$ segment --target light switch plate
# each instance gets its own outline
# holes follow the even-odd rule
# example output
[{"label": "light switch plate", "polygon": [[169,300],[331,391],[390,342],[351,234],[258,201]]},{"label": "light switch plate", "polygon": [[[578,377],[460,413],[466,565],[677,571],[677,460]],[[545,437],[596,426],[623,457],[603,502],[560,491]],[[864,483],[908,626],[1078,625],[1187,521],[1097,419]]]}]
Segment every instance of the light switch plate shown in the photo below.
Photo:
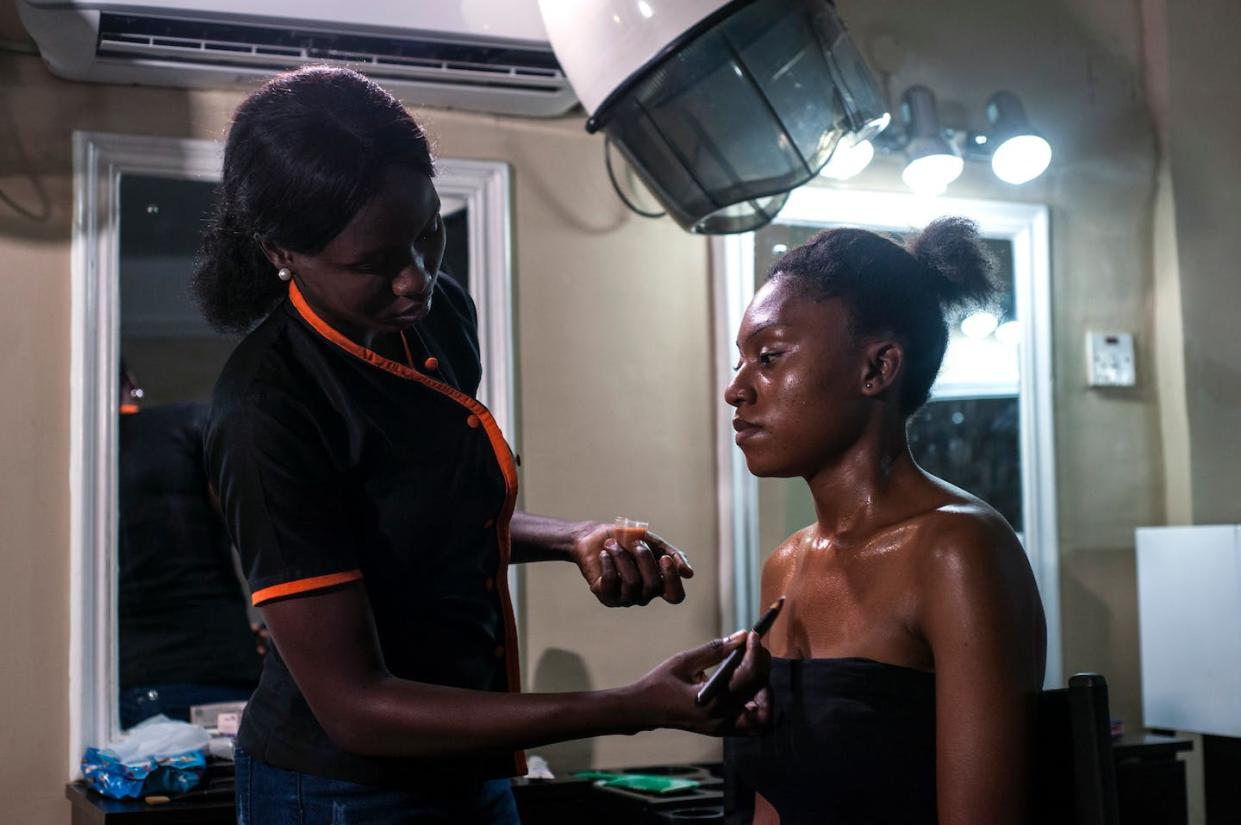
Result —
[{"label": "light switch plate", "polygon": [[1087,335],[1087,352],[1088,382],[1090,386],[1101,387],[1133,387],[1136,383],[1136,372],[1133,339],[1132,333],[1089,331]]}]

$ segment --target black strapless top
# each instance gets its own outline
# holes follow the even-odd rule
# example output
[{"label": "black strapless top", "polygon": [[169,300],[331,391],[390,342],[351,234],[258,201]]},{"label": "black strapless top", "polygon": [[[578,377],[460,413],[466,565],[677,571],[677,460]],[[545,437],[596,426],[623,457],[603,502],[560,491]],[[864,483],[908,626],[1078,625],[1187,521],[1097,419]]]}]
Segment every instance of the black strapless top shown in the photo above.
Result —
[{"label": "black strapless top", "polygon": [[934,674],[860,658],[822,659],[771,659],[772,727],[762,737],[730,737],[725,742],[726,800],[732,811],[728,822],[748,822],[756,791],[777,809],[782,825],[922,825],[936,822]]}]

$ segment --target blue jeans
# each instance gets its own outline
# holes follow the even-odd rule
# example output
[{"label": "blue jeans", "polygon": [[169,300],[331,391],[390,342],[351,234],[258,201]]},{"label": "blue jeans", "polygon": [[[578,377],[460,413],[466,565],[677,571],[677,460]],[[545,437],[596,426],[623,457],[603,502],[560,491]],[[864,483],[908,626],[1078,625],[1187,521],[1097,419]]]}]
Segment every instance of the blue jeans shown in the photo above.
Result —
[{"label": "blue jeans", "polygon": [[418,792],[391,790],[281,769],[255,759],[238,746],[235,750],[236,768],[236,808],[238,825],[428,825],[435,823],[458,825],[520,825],[509,779],[482,780],[445,791]]}]

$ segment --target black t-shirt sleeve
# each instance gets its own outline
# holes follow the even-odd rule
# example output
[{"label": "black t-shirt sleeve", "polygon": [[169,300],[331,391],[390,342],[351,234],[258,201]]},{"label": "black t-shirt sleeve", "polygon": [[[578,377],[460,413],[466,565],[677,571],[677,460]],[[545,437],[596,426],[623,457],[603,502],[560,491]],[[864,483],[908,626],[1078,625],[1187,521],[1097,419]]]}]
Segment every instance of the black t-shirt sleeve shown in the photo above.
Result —
[{"label": "black t-shirt sleeve", "polygon": [[206,439],[205,452],[211,478],[215,481],[230,534],[241,556],[255,605],[347,583],[362,578],[341,477],[312,414],[299,402],[274,392],[240,398],[213,417]]}]

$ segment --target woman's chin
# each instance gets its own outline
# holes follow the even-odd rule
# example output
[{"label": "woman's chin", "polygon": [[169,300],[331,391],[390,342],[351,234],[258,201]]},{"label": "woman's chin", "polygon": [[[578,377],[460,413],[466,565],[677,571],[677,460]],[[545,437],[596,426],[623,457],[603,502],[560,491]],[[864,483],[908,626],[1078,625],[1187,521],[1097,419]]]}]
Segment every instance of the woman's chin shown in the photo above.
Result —
[{"label": "woman's chin", "polygon": [[793,477],[795,473],[768,459],[764,460],[764,456],[747,453],[745,455],[747,468],[752,475],[762,478],[772,478]]}]

